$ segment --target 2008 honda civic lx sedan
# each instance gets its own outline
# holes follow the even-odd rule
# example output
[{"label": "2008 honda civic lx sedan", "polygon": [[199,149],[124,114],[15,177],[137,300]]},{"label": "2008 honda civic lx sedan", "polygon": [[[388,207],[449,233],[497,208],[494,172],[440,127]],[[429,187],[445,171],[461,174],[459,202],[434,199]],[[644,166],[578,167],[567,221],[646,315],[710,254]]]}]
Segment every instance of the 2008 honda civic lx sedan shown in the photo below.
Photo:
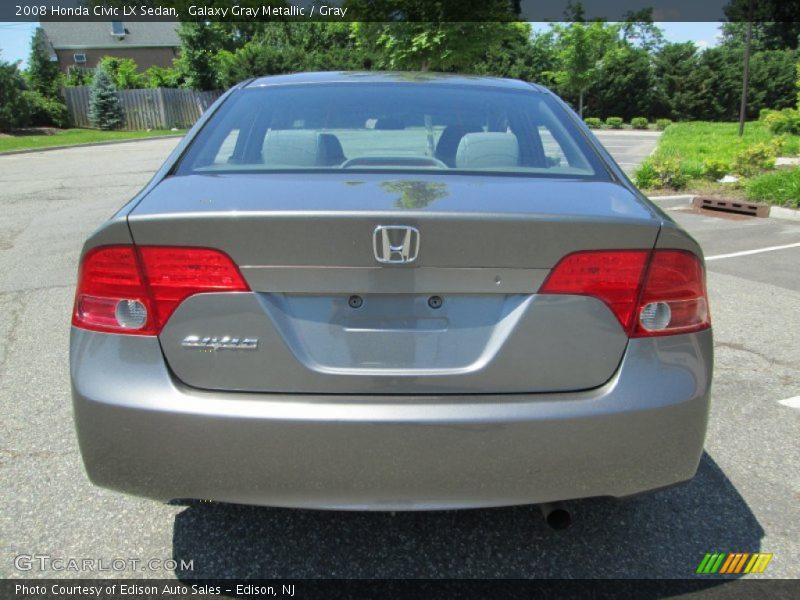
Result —
[{"label": "2008 honda civic lx sedan", "polygon": [[702,253],[695,240],[640,194],[572,110],[546,89],[520,81],[425,74],[319,73],[258,78],[232,88],[207,111],[145,188],[87,240],[81,256],[71,335],[71,374],[75,420],[86,471],[96,485],[162,500],[193,498],[274,506],[332,509],[409,510],[533,504],[596,496],[622,497],[690,480],[696,473],[706,430],[712,369],[712,338]]}]

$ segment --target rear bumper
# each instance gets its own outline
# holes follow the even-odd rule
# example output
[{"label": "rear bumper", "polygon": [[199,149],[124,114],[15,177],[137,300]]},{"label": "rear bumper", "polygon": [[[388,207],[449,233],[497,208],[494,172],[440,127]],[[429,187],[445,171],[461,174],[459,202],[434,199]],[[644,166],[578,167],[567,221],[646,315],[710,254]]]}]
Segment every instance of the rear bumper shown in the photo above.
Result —
[{"label": "rear bumper", "polygon": [[631,341],[615,377],[598,389],[576,393],[455,396],[282,395],[210,392],[187,388],[171,377],[155,338],[111,335],[72,329],[71,372],[75,419],[81,451],[89,478],[97,485],[154,499],[193,498],[276,506],[335,509],[406,510],[500,506],[599,496],[625,496],[688,480],[695,474],[703,446],[708,413],[712,365],[712,332]]}]

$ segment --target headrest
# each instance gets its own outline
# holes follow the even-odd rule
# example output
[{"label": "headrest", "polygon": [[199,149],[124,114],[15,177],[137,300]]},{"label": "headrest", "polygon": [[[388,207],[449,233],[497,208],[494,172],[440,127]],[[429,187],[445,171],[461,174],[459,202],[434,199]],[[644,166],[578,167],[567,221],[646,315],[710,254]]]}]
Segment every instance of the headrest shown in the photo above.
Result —
[{"label": "headrest", "polygon": [[300,167],[317,166],[331,166],[343,162],[344,158],[339,141],[331,134],[321,134],[315,131],[305,130],[270,130],[265,137],[262,149],[262,157],[264,164],[271,166]]},{"label": "headrest", "polygon": [[516,136],[511,133],[499,132],[479,132],[464,135],[458,146],[455,163],[457,168],[490,168],[517,167],[519,163],[519,146]]}]

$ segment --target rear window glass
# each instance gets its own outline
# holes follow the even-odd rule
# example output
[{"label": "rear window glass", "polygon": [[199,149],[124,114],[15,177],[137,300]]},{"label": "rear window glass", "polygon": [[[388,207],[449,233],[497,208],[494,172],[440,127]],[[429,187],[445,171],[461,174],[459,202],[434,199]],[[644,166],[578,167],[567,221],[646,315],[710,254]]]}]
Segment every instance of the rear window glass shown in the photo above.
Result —
[{"label": "rear window glass", "polygon": [[178,174],[241,171],[390,170],[512,173],[521,175],[591,178],[608,178],[596,155],[558,103],[543,93],[460,86],[393,83],[345,83],[271,86],[247,88],[234,93],[196,137],[179,166]]}]

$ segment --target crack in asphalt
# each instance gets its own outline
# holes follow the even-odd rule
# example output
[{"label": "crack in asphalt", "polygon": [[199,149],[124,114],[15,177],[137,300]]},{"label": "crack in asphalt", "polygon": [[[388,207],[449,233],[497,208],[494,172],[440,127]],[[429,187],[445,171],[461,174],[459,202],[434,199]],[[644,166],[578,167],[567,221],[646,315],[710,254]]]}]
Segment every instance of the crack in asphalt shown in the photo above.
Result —
[{"label": "crack in asphalt", "polygon": [[715,341],[715,345],[717,349],[721,348],[725,348],[750,354],[758,357],[768,363],[792,368],[796,367],[796,362],[784,361],[780,359],[771,357],[763,353],[748,347],[743,344],[734,342],[725,342]]}]

